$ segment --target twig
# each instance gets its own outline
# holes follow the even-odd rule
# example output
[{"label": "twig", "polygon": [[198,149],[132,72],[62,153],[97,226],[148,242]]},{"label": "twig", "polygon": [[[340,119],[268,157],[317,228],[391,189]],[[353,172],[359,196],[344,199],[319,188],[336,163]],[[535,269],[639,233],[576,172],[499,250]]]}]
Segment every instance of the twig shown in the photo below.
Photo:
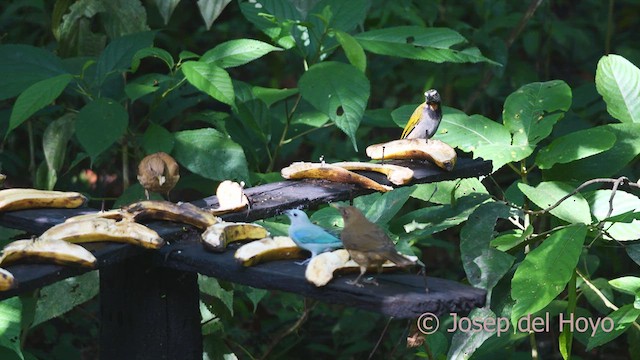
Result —
[{"label": "twig", "polygon": [[316,301],[305,298],[305,308],[302,314],[298,320],[290,327],[280,334],[274,338],[263,355],[260,359],[266,359],[276,346],[287,336],[301,327],[307,320],[312,309],[316,306],[317,302]]},{"label": "twig", "polygon": [[372,359],[373,356],[376,351],[380,345],[384,336],[385,335],[393,317],[390,317],[387,322],[381,334],[380,335],[378,340],[376,344],[372,350],[369,355],[368,360]]}]

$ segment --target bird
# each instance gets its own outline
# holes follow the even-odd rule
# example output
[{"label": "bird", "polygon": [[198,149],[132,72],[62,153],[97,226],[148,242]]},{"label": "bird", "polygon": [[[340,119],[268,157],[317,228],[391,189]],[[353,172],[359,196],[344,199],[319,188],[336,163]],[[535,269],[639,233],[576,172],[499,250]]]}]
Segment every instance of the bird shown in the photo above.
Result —
[{"label": "bird", "polygon": [[401,135],[401,139],[425,139],[427,140],[434,136],[442,119],[441,98],[439,93],[434,89],[430,89],[424,93],[425,97],[425,102],[419,105],[412,114]]},{"label": "bird", "polygon": [[[340,236],[345,249],[349,252],[351,259],[355,261],[360,267],[360,275],[353,281],[347,281],[348,284],[360,287],[365,286],[358,281],[366,272],[369,267],[376,267],[380,271],[383,263],[388,260],[401,267],[405,267],[415,265],[415,263],[407,258],[398,253],[393,242],[387,235],[382,228],[367,219],[360,210],[352,206],[334,206],[339,210],[344,220],[344,227]],[[377,284],[374,279],[370,283]]]},{"label": "bird", "polygon": [[149,155],[142,159],[138,167],[138,172],[137,179],[145,190],[145,196],[149,201],[149,191],[156,192],[163,194],[169,199],[169,192],[174,188],[180,177],[179,172],[179,167],[176,161],[169,155],[163,152],[158,152]]},{"label": "bird", "polygon": [[298,209],[292,209],[284,212],[286,216],[290,219],[291,224],[288,230],[289,237],[295,242],[297,246],[311,252],[311,257],[304,261],[296,264],[302,265],[307,263],[320,253],[333,250],[342,247],[342,241],[319,226],[312,223],[304,212]]}]

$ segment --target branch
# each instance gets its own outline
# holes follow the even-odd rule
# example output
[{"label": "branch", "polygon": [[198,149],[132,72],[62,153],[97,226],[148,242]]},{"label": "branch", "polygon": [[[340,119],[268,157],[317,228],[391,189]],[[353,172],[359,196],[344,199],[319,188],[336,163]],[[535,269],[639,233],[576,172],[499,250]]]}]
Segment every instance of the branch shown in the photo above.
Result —
[{"label": "branch", "polygon": [[277,335],[269,345],[267,349],[261,358],[262,359],[266,359],[273,350],[284,338],[298,329],[305,323],[308,318],[311,311],[315,306],[318,302],[305,298],[305,308],[302,314],[298,320],[290,327],[281,333]]}]

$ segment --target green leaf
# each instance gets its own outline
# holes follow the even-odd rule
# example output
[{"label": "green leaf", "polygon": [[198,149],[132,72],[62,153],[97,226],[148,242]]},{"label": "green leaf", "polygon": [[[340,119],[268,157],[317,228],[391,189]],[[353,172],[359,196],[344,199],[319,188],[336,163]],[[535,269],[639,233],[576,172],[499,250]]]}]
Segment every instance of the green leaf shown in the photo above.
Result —
[{"label": "green leaf", "polygon": [[188,61],[183,64],[181,68],[188,82],[198,89],[206,93],[215,99],[229,105],[234,105],[234,89],[229,74],[223,69],[217,65],[200,62]]},{"label": "green leaf", "polygon": [[62,167],[67,149],[67,145],[74,132],[74,122],[77,115],[73,113],[67,113],[58,119],[50,123],[45,130],[42,141],[45,158],[48,167],[49,179],[47,189],[51,190],[54,188],[58,173]]},{"label": "green leaf", "polygon": [[234,67],[246,64],[267,54],[273,51],[282,51],[282,49],[261,41],[250,39],[238,39],[225,42],[208,51],[201,57],[200,62],[212,63],[223,68],[227,68]]},{"label": "green leaf", "polygon": [[141,1],[142,0],[112,0],[108,1],[102,1],[105,11],[100,14],[100,20],[103,22],[105,31],[109,38],[114,39],[126,35],[148,31],[149,27],[147,24],[147,13]]},{"label": "green leaf", "polygon": [[596,87],[598,92],[603,98],[607,105],[607,110],[611,116],[623,122],[627,122],[640,123],[640,69],[623,57],[615,54],[603,56],[598,63],[596,73]]},{"label": "green leaf", "polygon": [[107,76],[113,73],[119,73],[127,71],[131,67],[133,58],[139,50],[152,46],[155,32],[148,31],[124,36],[117,38],[110,42],[98,58],[96,65],[96,82],[99,86],[103,84]]},{"label": "green leaf", "polygon": [[[619,222],[612,223],[605,221],[603,229],[607,232],[603,235],[605,239],[614,239],[618,241],[628,241],[640,239],[640,220],[634,220],[629,223]],[[600,221],[605,220],[610,207],[611,190],[599,190],[584,195],[591,208],[591,212],[596,219]],[[612,202],[613,210],[611,214],[613,216],[623,214],[640,209],[640,198],[632,194],[619,190],[617,190]]]},{"label": "green leaf", "polygon": [[495,249],[489,245],[494,236],[494,228],[498,219],[513,216],[513,209],[504,204],[495,202],[489,202],[478,207],[469,217],[460,233],[460,249],[463,265],[469,281],[473,286],[487,290],[489,295],[498,282],[510,269],[515,259],[513,256]]},{"label": "green leaf", "polygon": [[512,282],[511,296],[515,301],[512,311],[511,320],[514,327],[521,317],[541,310],[561,293],[574,272],[578,262],[586,236],[587,230],[585,225],[579,224],[556,231],[539,246],[527,254],[516,270]]},{"label": "green leaf", "polygon": [[236,143],[216,130],[209,128],[194,130],[187,130],[174,133],[175,140],[174,155],[177,161],[189,170],[206,178],[214,180],[221,180],[232,179],[248,181],[248,170],[245,155],[242,148]]},{"label": "green leaf", "polygon": [[131,67],[132,72],[136,72],[140,64],[141,60],[147,57],[154,57],[159,59],[163,61],[167,66],[169,70],[172,70],[174,65],[174,60],[170,53],[163,49],[154,47],[149,47],[137,51],[133,57]]},{"label": "green leaf", "polygon": [[562,118],[571,105],[572,99],[571,89],[564,81],[558,80],[534,83],[525,85],[507,97],[504,104],[503,117],[504,124],[513,135],[513,145],[525,145],[536,144],[548,136],[556,122]]},{"label": "green leaf", "polygon": [[[404,187],[398,188],[380,195],[377,198],[374,203],[364,208],[363,212],[369,220],[383,226],[392,219],[404,205],[416,188],[412,186],[410,187]],[[358,200],[362,200],[361,196]]]},{"label": "green leaf", "polygon": [[234,290],[226,290],[221,287],[217,279],[198,274],[198,282],[200,291],[215,298],[219,298],[229,311],[232,316],[233,314],[233,306]]},{"label": "green leaf", "polygon": [[548,169],[557,163],[567,163],[601,153],[610,149],[614,146],[616,139],[615,135],[604,127],[598,127],[577,131],[555,139],[548,145],[539,151],[535,161],[540,169]]},{"label": "green leaf", "polygon": [[626,276],[610,280],[609,283],[614,288],[622,292],[629,294],[634,295],[640,291],[640,278],[632,276]]},{"label": "green leaf", "polygon": [[[475,351],[487,340],[495,334],[496,330],[490,331],[461,331],[459,328],[454,334],[451,342],[451,346],[447,354],[447,359],[469,359]],[[484,324],[488,318],[496,319],[496,315],[488,308],[485,307],[473,309],[468,316],[474,323]]]},{"label": "green leaf", "polygon": [[625,246],[625,251],[626,249],[627,254],[636,264],[640,265],[640,244],[630,244],[632,245]]},{"label": "green leaf", "polygon": [[167,130],[163,127],[157,124],[151,123],[146,130],[143,136],[142,145],[145,150],[146,154],[150,154],[158,152],[164,152],[168,154],[172,151],[174,146],[175,140],[173,135]]},{"label": "green leaf", "polygon": [[[542,209],[545,209],[554,204],[563,197],[572,192],[575,188],[572,186],[561,182],[550,181],[540,183],[536,188],[520,182],[517,186],[530,200]],[[591,224],[591,218],[589,205],[582,195],[578,193],[573,195],[564,201],[554,209],[550,210],[550,213],[561,219],[570,223],[576,223]]]},{"label": "green leaf", "polygon": [[257,311],[257,306],[262,299],[268,294],[269,294],[269,291],[265,289],[259,289],[251,287],[245,287],[244,294],[248,297],[251,302],[253,306],[253,312]]},{"label": "green leaf", "polygon": [[201,15],[206,25],[206,29],[209,30],[214,22],[219,16],[224,9],[232,0],[198,0],[197,3]]},{"label": "green leaf", "polygon": [[5,100],[16,96],[32,85],[40,81],[56,77],[62,74],[68,74],[62,60],[49,51],[44,49],[26,45],[19,45],[9,44],[7,45],[0,45],[0,77],[2,80],[2,86],[0,86],[0,100]]},{"label": "green leaf", "polygon": [[448,28],[430,28],[415,26],[399,26],[359,33],[355,37],[365,50],[377,54],[419,60],[424,60],[438,63],[447,62],[461,63],[468,62],[489,62],[493,64],[498,64],[483,56],[477,48],[469,48],[462,50],[451,49],[452,46],[466,42],[465,38],[457,32]]},{"label": "green leaf", "polygon": [[357,69],[351,65],[335,62],[325,62],[314,65],[299,79],[299,85],[301,96],[317,109],[323,112],[331,118],[341,130],[347,134],[352,141],[355,150],[357,148],[355,134],[364,113],[370,93],[370,87],[369,80]]},{"label": "green leaf", "polygon": [[266,107],[271,107],[275,103],[290,97],[296,94],[300,91],[296,88],[290,89],[281,89],[267,88],[258,86],[254,86],[252,89],[254,96],[264,102],[268,106]]},{"label": "green leaf", "polygon": [[467,179],[462,179],[446,181],[442,181],[435,183],[420,184],[416,185],[416,189],[411,196],[418,199],[438,204],[450,204],[454,202],[458,199],[473,194],[488,194],[488,192],[478,178],[469,178]]},{"label": "green leaf", "polygon": [[181,0],[153,0],[158,8],[158,10],[162,17],[164,21],[164,25],[167,25],[173,12],[180,1]]},{"label": "green leaf", "polygon": [[35,113],[53,102],[63,91],[73,78],[71,74],[64,74],[40,81],[30,86],[23,92],[19,95],[14,105],[9,122],[9,129],[6,135],[12,130],[16,128]]},{"label": "green leaf", "polygon": [[616,338],[626,331],[631,325],[640,315],[640,309],[633,308],[633,304],[629,304],[621,307],[617,310],[611,313],[605,318],[602,319],[610,318],[613,325],[613,329],[611,329],[608,321],[595,329],[595,333],[590,337],[586,350],[589,351],[594,348],[600,346],[609,342]]},{"label": "green leaf", "polygon": [[62,315],[71,310],[78,305],[83,303],[95,297],[99,291],[99,282],[98,271],[91,271],[91,272],[75,277],[68,278],[44,287],[40,290],[33,322],[32,327]]},{"label": "green leaf", "polygon": [[21,349],[21,319],[22,303],[19,297],[13,297],[0,302],[0,328],[2,331],[0,334],[0,346],[10,349],[18,355],[20,359],[24,359]]},{"label": "green leaf", "polygon": [[289,49],[295,46],[295,41],[291,33],[291,28],[295,22],[305,20],[294,6],[291,1],[285,0],[261,0],[256,2],[246,1],[240,2],[240,8],[245,18],[251,22],[280,46],[286,49]]},{"label": "green leaf", "polygon": [[364,73],[367,65],[366,56],[363,49],[360,45],[352,36],[345,32],[340,31],[336,31],[336,38],[343,49],[347,58],[351,64],[357,68]]},{"label": "green leaf", "polygon": [[76,135],[80,144],[86,151],[91,158],[92,163],[96,160],[97,156],[106,150],[125,133],[128,123],[128,115],[126,110],[119,104],[110,99],[100,98],[89,103],[82,108],[77,115],[75,123],[75,129]]}]

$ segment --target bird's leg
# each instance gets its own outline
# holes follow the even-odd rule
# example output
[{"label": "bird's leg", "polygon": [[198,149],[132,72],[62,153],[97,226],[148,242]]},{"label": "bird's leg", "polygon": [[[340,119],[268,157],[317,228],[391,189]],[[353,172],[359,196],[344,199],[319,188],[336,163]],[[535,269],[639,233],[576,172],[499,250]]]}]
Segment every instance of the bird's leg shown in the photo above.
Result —
[{"label": "bird's leg", "polygon": [[366,267],[361,266],[360,269],[361,271],[358,277],[354,280],[353,281],[351,280],[346,281],[347,284],[356,286],[357,287],[364,287],[364,285],[363,284],[359,282],[360,278],[364,275],[367,269]]},{"label": "bird's leg", "polygon": [[305,260],[300,262],[295,262],[295,264],[300,265],[307,265],[310,261],[313,258],[311,257],[310,257]]},{"label": "bird's leg", "polygon": [[379,286],[379,284],[374,277],[370,277],[370,278],[365,279],[364,278],[362,282],[367,284],[371,284],[377,286]]},{"label": "bird's leg", "polygon": [[150,200],[150,197],[149,192],[146,188],[145,191],[146,200]]}]

